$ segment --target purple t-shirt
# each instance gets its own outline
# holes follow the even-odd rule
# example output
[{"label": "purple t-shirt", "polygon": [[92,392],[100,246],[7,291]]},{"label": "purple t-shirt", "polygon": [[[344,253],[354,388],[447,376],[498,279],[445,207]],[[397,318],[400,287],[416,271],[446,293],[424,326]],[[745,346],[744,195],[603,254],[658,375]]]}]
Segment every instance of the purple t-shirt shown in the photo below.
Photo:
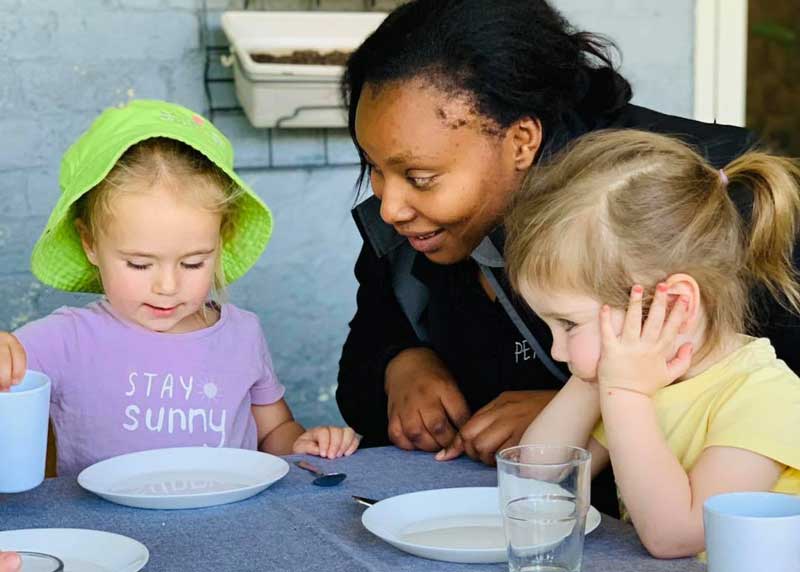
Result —
[{"label": "purple t-shirt", "polygon": [[196,446],[257,449],[257,432],[250,406],[272,404],[283,397],[284,389],[275,376],[269,351],[257,316],[227,303],[222,306],[220,319],[212,327],[188,333],[174,334],[154,332],[122,320],[114,314],[107,301],[102,300],[81,308],[63,307],[48,316],[24,326],[14,333],[26,349],[29,369],[42,371],[52,379],[51,416],[56,432],[59,476],[74,475],[93,463],[121,454],[164,447]]}]

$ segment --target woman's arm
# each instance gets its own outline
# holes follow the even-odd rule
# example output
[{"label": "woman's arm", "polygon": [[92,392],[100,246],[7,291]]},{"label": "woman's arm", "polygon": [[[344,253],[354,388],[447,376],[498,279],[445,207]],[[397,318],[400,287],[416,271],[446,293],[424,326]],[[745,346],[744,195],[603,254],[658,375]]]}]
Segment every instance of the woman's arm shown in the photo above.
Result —
[{"label": "woman's arm", "polygon": [[355,267],[355,274],[359,283],[356,313],[349,325],[350,329],[340,357],[336,397],[339,408],[346,423],[362,435],[364,446],[385,445],[390,443],[388,436],[387,395],[384,386],[387,366],[402,350],[423,345],[416,336],[394,295],[387,262],[377,258],[370,245],[364,243]]}]

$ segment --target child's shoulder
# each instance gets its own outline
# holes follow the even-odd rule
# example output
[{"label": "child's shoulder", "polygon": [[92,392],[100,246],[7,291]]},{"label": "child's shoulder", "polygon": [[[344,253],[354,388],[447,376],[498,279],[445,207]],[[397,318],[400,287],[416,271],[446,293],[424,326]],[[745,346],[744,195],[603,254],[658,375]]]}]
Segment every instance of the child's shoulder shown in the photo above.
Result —
[{"label": "child's shoulder", "polygon": [[222,312],[225,320],[225,326],[230,329],[243,330],[247,332],[254,333],[263,334],[261,323],[259,316],[253,312],[244,309],[230,303],[226,303],[222,308]]},{"label": "child's shoulder", "polygon": [[748,361],[750,366],[744,368],[739,391],[750,392],[762,396],[769,394],[773,396],[777,395],[794,396],[800,397],[800,377],[782,360],[777,357],[774,349],[769,340],[765,338],[760,338],[751,341],[744,349],[740,359]]},{"label": "child's shoulder", "polygon": [[82,325],[96,327],[99,323],[112,318],[100,300],[99,300],[82,307],[66,306],[62,306],[54,310],[49,314],[27,323],[19,328],[15,333],[50,328],[78,327]]}]

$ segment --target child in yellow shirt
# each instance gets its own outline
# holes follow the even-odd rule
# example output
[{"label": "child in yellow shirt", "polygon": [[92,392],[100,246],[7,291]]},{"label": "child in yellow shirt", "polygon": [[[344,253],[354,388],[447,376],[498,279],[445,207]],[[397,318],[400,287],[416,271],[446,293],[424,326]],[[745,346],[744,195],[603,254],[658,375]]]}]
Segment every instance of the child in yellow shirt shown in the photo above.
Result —
[{"label": "child in yellow shirt", "polygon": [[[645,547],[656,557],[670,558],[697,554],[704,550],[703,503],[711,495],[733,491],[775,491],[800,494],[800,379],[777,357],[768,340],[745,337],[750,289],[759,288],[797,312],[800,307],[800,292],[792,263],[793,247],[800,222],[800,170],[792,161],[757,152],[747,153],[718,171],[687,145],[662,135],[629,130],[592,133],[580,140],[548,166],[533,171],[513,203],[507,221],[506,263],[510,281],[532,308],[548,325],[553,335],[552,357],[568,364],[573,377],[526,431],[521,443],[563,443],[589,448],[594,475],[611,461],[622,502]],[[740,214],[728,193],[730,185],[742,183],[753,196],[753,212]]]}]

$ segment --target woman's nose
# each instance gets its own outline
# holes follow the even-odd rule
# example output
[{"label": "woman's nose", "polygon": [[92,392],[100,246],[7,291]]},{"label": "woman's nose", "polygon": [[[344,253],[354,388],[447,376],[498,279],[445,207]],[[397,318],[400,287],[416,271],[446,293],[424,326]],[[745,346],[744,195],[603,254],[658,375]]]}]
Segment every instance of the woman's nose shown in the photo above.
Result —
[{"label": "woman's nose", "polygon": [[380,215],[382,219],[389,224],[395,225],[410,222],[415,216],[415,210],[409,205],[406,191],[399,185],[384,181],[379,190],[374,191],[376,195],[381,201]]}]

